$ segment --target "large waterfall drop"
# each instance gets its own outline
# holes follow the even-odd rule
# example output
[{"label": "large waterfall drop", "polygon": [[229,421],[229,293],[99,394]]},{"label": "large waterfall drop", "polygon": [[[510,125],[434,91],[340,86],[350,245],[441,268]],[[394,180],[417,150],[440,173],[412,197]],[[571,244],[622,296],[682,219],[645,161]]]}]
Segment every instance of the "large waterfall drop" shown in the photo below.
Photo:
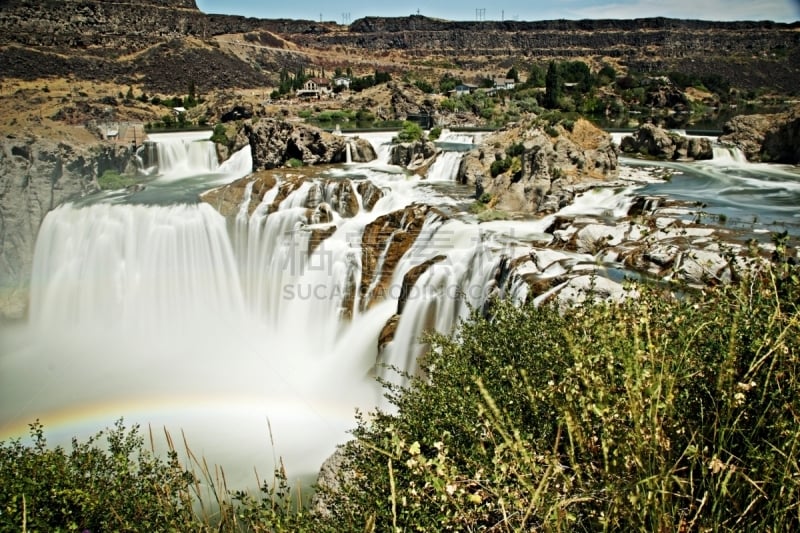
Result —
[{"label": "large waterfall drop", "polygon": [[[0,343],[0,438],[26,434],[26,425],[39,417],[53,442],[68,443],[71,436],[85,437],[123,417],[128,422],[184,434],[195,455],[224,466],[230,487],[254,485],[253,468],[268,476],[275,456],[283,459],[290,477],[310,482],[323,461],[348,435],[356,408],[370,410],[383,400],[376,378],[399,379],[387,366],[415,374],[423,331],[449,332],[473,308],[479,308],[490,294],[524,300],[528,287],[509,264],[526,257],[556,216],[530,221],[509,220],[478,224],[468,216],[447,216],[457,202],[446,194],[459,185],[448,186],[463,152],[444,149],[425,181],[388,165],[388,133],[365,136],[378,148],[379,161],[328,169],[314,177],[287,177],[257,198],[252,181],[242,190],[243,199],[228,220],[207,203],[197,203],[197,192],[235,180],[251,171],[249,146],[219,167],[210,156],[207,139],[155,139],[162,171],[143,191],[58,207],[47,215],[41,227],[35,251],[28,325],[22,330],[6,329]],[[607,219],[625,217],[635,190],[681,198],[709,198],[710,209],[744,209],[745,199],[762,218],[797,226],[796,209],[800,187],[796,172],[721,161],[705,163],[671,163],[673,181],[588,190],[560,212],[561,216],[587,215]],[[567,263],[545,260],[556,251],[537,252],[550,277],[564,276]],[[450,135],[444,142],[463,145],[474,137]],[[597,263],[591,254],[575,254],[574,262]],[[392,338],[382,334],[394,323]]]}]

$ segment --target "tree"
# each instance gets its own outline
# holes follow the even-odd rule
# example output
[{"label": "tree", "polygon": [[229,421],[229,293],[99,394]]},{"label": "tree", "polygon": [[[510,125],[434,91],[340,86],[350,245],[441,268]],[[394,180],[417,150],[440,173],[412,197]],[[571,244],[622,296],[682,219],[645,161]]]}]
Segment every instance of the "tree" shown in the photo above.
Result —
[{"label": "tree", "polygon": [[545,80],[545,91],[544,106],[550,109],[554,109],[558,107],[558,103],[561,97],[562,91],[562,81],[558,65],[555,61],[551,61],[548,67]]},{"label": "tree", "polygon": [[424,133],[421,126],[414,122],[406,121],[403,123],[402,130],[398,133],[397,140],[400,142],[413,142],[422,138]]},{"label": "tree", "polygon": [[544,68],[539,65],[533,64],[529,71],[527,81],[526,79],[525,85],[529,87],[544,87],[546,82],[546,72]]},{"label": "tree", "polygon": [[519,82],[519,76],[518,72],[516,68],[512,66],[507,73],[506,76],[507,79],[512,79],[516,82]]}]

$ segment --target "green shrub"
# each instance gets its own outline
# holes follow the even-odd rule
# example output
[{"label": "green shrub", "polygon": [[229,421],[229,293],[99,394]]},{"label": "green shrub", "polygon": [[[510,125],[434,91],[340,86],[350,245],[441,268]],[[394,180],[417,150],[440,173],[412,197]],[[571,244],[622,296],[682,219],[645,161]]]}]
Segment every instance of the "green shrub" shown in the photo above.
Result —
[{"label": "green shrub", "polygon": [[196,530],[190,490],[194,479],[178,462],[176,454],[171,453],[166,461],[156,458],[145,447],[137,426],[126,429],[120,420],[114,428],[98,434],[83,444],[74,439],[70,450],[48,447],[42,426],[37,421],[29,425],[33,446],[24,446],[19,439],[0,443],[0,529],[4,531],[93,531],[145,531]]},{"label": "green shrub", "polygon": [[490,171],[492,177],[495,177],[505,172],[510,168],[511,164],[511,159],[505,158],[500,160],[496,160],[491,164]]},{"label": "green shrub", "polygon": [[136,183],[135,178],[123,175],[113,170],[105,170],[102,175],[97,178],[98,185],[103,190],[113,190],[125,188]]},{"label": "green shrub", "polygon": [[225,124],[219,123],[214,126],[212,135],[210,138],[211,141],[215,143],[224,145],[228,145],[230,141],[227,136]]},{"label": "green shrub", "polygon": [[519,142],[513,144],[506,148],[506,154],[510,157],[520,156],[524,153],[525,149],[523,142]]},{"label": "green shrub", "polygon": [[292,168],[298,168],[304,166],[304,162],[302,160],[295,158],[289,158],[291,159],[287,160],[286,165]]},{"label": "green shrub", "polygon": [[414,122],[407,121],[403,122],[401,131],[397,134],[397,142],[414,142],[423,138],[424,134],[421,126]]},{"label": "green shrub", "polygon": [[442,128],[438,126],[432,128],[429,133],[428,136],[429,140],[434,141],[438,139],[441,136]]},{"label": "green shrub", "polygon": [[386,385],[394,414],[379,411],[360,418],[354,441],[344,447],[345,471],[356,472],[338,493],[325,494],[334,504],[331,530],[368,530],[463,531],[493,530],[501,524],[501,531],[793,531],[800,525],[796,502],[800,501],[800,343],[800,270],[783,262],[732,285],[675,295],[666,287],[634,285],[638,297],[607,304],[591,297],[582,308],[533,307],[497,302],[475,312],[453,337],[434,335],[426,339],[431,348],[406,389]]}]

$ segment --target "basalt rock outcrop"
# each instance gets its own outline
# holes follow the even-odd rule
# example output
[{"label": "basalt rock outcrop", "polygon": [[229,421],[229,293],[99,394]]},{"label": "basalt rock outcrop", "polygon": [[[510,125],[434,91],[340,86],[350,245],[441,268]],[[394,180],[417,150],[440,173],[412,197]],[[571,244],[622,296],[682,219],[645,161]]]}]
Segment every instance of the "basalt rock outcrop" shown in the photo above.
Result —
[{"label": "basalt rock outcrop", "polygon": [[668,131],[649,123],[640,126],[634,134],[624,137],[619,145],[623,152],[663,160],[707,160],[713,158],[713,150],[710,140],[706,138],[688,137]]},{"label": "basalt rock outcrop", "polygon": [[608,134],[582,119],[575,122],[570,131],[561,126],[546,131],[538,125],[517,125],[486,137],[480,147],[472,151],[462,160],[457,178],[461,183],[474,184],[477,198],[490,197],[493,206],[503,210],[542,213],[553,212],[570,203],[580,186],[593,183],[600,183],[616,175],[618,160],[617,148]]},{"label": "basalt rock outcrop", "polygon": [[[293,158],[307,165],[342,163],[347,161],[347,141],[344,137],[332,134],[315,127],[299,123],[273,119],[264,119],[256,122],[248,121],[243,125],[240,135],[247,139],[252,150],[253,169],[271,169],[283,166]],[[356,155],[363,152],[356,151]]]},{"label": "basalt rock outcrop", "polygon": [[74,146],[68,143],[29,138],[7,138],[0,140],[0,316],[16,318],[24,314],[27,301],[27,287],[30,278],[34,247],[39,228],[47,213],[64,202],[98,190],[96,178],[107,170],[122,172],[129,166],[131,155],[127,147],[99,146],[90,149]]},{"label": "basalt rock outcrop", "polygon": [[800,109],[796,109],[792,112],[776,114],[739,115],[724,125],[720,141],[732,144],[740,148],[749,161],[757,161],[796,164],[800,163]]},{"label": "basalt rock outcrop", "polygon": [[432,164],[434,158],[439,152],[433,142],[425,140],[420,140],[413,142],[396,144],[392,146],[390,156],[390,164],[403,167],[413,171],[422,171]]},{"label": "basalt rock outcrop", "polygon": [[378,157],[374,147],[368,140],[358,137],[347,140],[347,142],[350,148],[351,162],[369,162],[374,160]]},{"label": "basalt rock outcrop", "polygon": [[427,220],[432,216],[438,221],[446,220],[447,216],[437,209],[426,204],[414,204],[379,217],[365,226],[362,238],[361,305],[362,310],[368,309],[376,303],[383,300],[390,291],[389,283],[400,260],[413,245]]},{"label": "basalt rock outcrop", "polygon": [[[200,200],[209,204],[226,217],[237,216],[243,209],[246,216],[252,215],[258,207],[265,203],[266,194],[277,186],[277,188],[269,203],[263,207],[265,214],[275,213],[280,207],[281,203],[303,186],[307,187],[303,201],[295,206],[307,208],[305,222],[309,224],[329,223],[333,221],[332,211],[344,218],[354,217],[362,208],[369,212],[383,195],[383,191],[369,180],[355,182],[349,179],[310,179],[306,176],[292,172],[286,173],[282,171],[259,171],[223,186],[207,191],[200,195]],[[248,203],[243,207],[246,198]],[[247,191],[250,186],[249,196]]]},{"label": "basalt rock outcrop", "polygon": [[337,47],[376,54],[400,50],[409,56],[457,58],[460,67],[474,70],[493,69],[504,58],[526,57],[530,61],[544,62],[550,59],[581,58],[591,57],[601,61],[612,58],[634,71],[644,72],[677,70],[696,75],[718,74],[744,88],[774,87],[789,91],[797,86],[796,70],[800,65],[800,36],[797,31],[798,23],[782,24],[767,21],[755,22],[716,22],[654,18],[626,20],[475,21],[451,21],[413,15],[406,17],[368,17],[354,21],[345,31],[294,34],[283,37],[301,46],[328,50]]}]

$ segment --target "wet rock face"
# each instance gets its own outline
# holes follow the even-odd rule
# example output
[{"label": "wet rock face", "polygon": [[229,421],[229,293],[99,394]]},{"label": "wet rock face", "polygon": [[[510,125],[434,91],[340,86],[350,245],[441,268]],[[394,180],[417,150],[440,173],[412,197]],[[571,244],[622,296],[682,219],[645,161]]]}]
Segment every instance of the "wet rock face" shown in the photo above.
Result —
[{"label": "wet rock face", "polygon": [[377,158],[377,154],[371,143],[366,139],[358,138],[358,137],[349,141],[351,152],[351,161],[355,163],[363,163],[373,161]]},{"label": "wet rock face", "polygon": [[433,215],[441,219],[448,218],[436,208],[423,204],[413,204],[405,208],[379,217],[365,227],[362,237],[362,275],[360,284],[362,293],[361,304],[362,310],[366,310],[379,301],[383,300],[389,289],[388,285],[400,260],[415,242],[428,218]]},{"label": "wet rock face", "polygon": [[663,129],[652,124],[642,124],[634,134],[623,138],[620,147],[623,152],[630,154],[636,154],[663,160],[707,160],[713,158],[713,150],[710,140],[706,138],[689,138]]},{"label": "wet rock face", "polygon": [[777,162],[781,163],[796,164],[800,163],[800,109],[796,109],[792,112],[776,114],[739,115],[724,125],[720,141],[733,144],[741,149],[749,161]]},{"label": "wet rock face", "polygon": [[68,143],[34,139],[6,139],[0,140],[0,316],[19,318],[24,314],[27,303],[26,289],[30,277],[35,241],[40,226],[48,211],[67,201],[98,190],[96,177],[108,169],[123,173],[131,160],[128,147],[98,146],[90,149],[74,146]]},{"label": "wet rock face", "polygon": [[434,158],[438,152],[436,147],[433,142],[425,140],[420,140],[410,143],[402,143],[392,146],[390,157],[390,164],[403,167],[413,171],[419,169],[426,168],[432,164]]},{"label": "wet rock face", "polygon": [[252,150],[253,163],[254,169],[272,169],[285,165],[290,159],[297,159],[308,165],[339,163],[346,162],[346,141],[343,137],[331,134],[312,126],[271,119],[255,122],[245,122],[241,131],[248,140]]},{"label": "wet rock face", "polygon": [[237,180],[227,185],[207,191],[200,195],[201,200],[211,205],[226,217],[232,216],[238,213],[244,200],[246,188],[249,183],[253,183],[250,199],[247,209],[248,216],[252,214],[255,209],[262,201],[265,194],[276,185],[276,179],[270,172],[258,172]]}]

